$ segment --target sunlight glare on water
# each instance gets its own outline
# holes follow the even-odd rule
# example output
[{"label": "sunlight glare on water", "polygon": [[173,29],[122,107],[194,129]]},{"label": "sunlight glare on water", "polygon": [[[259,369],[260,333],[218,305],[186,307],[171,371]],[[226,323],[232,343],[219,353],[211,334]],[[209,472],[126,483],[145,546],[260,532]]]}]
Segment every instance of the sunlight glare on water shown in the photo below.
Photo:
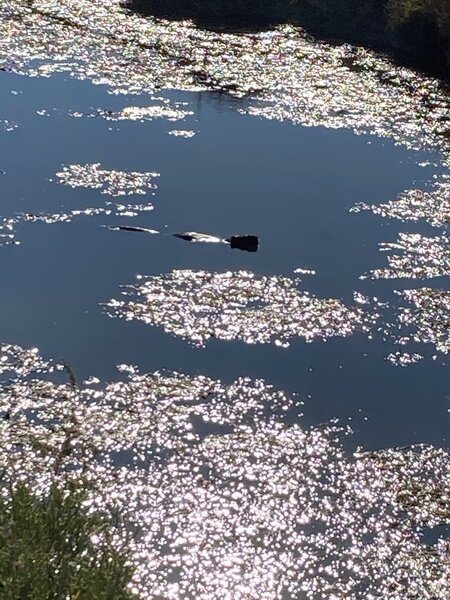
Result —
[{"label": "sunlight glare on water", "polygon": [[273,343],[286,348],[293,337],[301,337],[308,341],[336,336],[349,336],[356,330],[369,330],[369,326],[377,320],[377,314],[366,314],[359,308],[347,308],[339,300],[314,298],[308,293],[301,293],[295,285],[300,281],[282,277],[266,277],[259,279],[249,272],[229,272],[220,274],[208,272],[176,271],[164,277],[138,277],[138,284],[127,288],[122,292],[129,300],[112,300],[107,304],[108,314],[129,320],[138,320],[148,324],[162,326],[165,331],[189,339],[192,343],[202,345],[209,337],[230,340],[236,339],[249,343]]},{"label": "sunlight glare on water", "polygon": [[341,447],[346,431],[334,424],[307,428],[287,423],[286,414],[301,407],[298,402],[259,380],[241,379],[228,386],[203,376],[190,377],[175,373],[142,375],[132,366],[120,365],[129,378],[115,383],[74,384],[52,382],[51,371],[62,371],[63,366],[43,361],[36,352],[3,345],[0,363],[3,376],[9,376],[2,389],[2,406],[9,416],[0,421],[1,436],[8,441],[0,461],[7,473],[18,472],[34,481],[37,489],[44,490],[55,477],[82,475],[93,484],[89,506],[96,509],[120,508],[121,521],[116,531],[117,543],[133,531],[131,546],[135,572],[132,588],[141,598],[312,598],[404,598],[447,597],[450,592],[450,549],[447,541],[441,540],[431,547],[421,542],[421,530],[449,521],[450,460],[445,451],[423,446],[350,454]]},{"label": "sunlight glare on water", "polygon": [[[373,451],[347,449],[350,429],[336,420],[309,426],[302,420],[303,400],[274,388],[264,379],[245,376],[246,363],[238,364],[242,376],[225,382],[202,371],[141,373],[136,366],[121,363],[116,379],[95,376],[78,383],[68,365],[42,357],[37,349],[4,343],[0,347],[0,467],[8,477],[30,480],[40,494],[56,479],[84,477],[92,486],[86,510],[119,509],[120,520],[114,533],[118,545],[127,542],[134,568],[132,591],[142,599],[257,600],[376,600],[447,600],[450,596],[450,542],[442,536],[433,544],[424,543],[423,533],[450,520],[450,462],[447,450],[424,444]],[[346,129],[358,135],[376,135],[420,155],[420,168],[432,168],[432,180],[379,202],[347,195],[346,215],[368,230],[382,222],[374,254],[348,287],[346,299],[309,292],[302,275],[322,275],[315,269],[296,267],[294,275],[253,272],[250,265],[216,267],[215,262],[185,266],[193,256],[180,250],[174,257],[184,266],[159,269],[157,242],[149,251],[118,235],[114,239],[117,258],[129,242],[133,259],[118,291],[116,282],[77,310],[85,314],[96,310],[112,317],[100,332],[104,349],[112,343],[107,326],[125,324],[133,336],[135,321],[189,342],[192,353],[214,343],[274,346],[284,358],[297,343],[357,337],[364,353],[371,340],[391,342],[384,356],[394,367],[419,368],[426,363],[447,362],[450,351],[449,177],[450,121],[448,98],[440,82],[391,63],[386,57],[346,44],[335,46],[316,41],[299,28],[284,26],[265,32],[236,35],[199,30],[190,22],[174,23],[134,15],[115,0],[2,0],[0,7],[0,67],[4,76],[50,77],[61,73],[75,80],[104,86],[111,98],[121,97],[126,106],[70,108],[38,107],[35,117],[41,124],[62,116],[78,126],[121,127],[167,124],[163,139],[191,148],[203,134],[198,124],[201,106],[164,97],[161,90],[182,90],[239,99],[233,110],[255,119],[282,121],[311,128]],[[17,206],[1,215],[0,239],[6,245],[26,240],[26,227],[61,224],[98,217],[108,229],[115,218],[145,217],[161,208],[160,191],[168,183],[158,166],[104,165],[84,144],[82,155],[41,170],[38,191],[32,190],[36,211]],[[93,284],[64,273],[51,253],[49,261],[38,265],[38,284],[51,264],[73,296]],[[94,283],[107,281],[123,264],[94,263],[100,246],[91,251],[88,236],[79,235],[75,247],[87,246],[88,260],[102,269]],[[37,207],[43,181],[69,195],[53,209]],[[1,116],[0,136],[21,136],[27,126]],[[336,254],[344,236],[327,238],[318,227],[318,244]],[[18,310],[20,327],[31,305],[39,321],[49,297]],[[127,152],[136,162],[146,145],[133,154],[133,137],[125,138]],[[143,253],[147,270],[130,284]],[[41,251],[50,236],[43,235],[29,253]],[[159,354],[158,338],[142,352]],[[307,369],[309,359],[296,357],[295,368]],[[321,223],[330,216],[317,202]],[[64,305],[64,319],[77,318],[69,310]],[[295,255],[295,266],[311,263]],[[194,210],[187,200],[183,219]],[[435,400],[431,380],[427,402]],[[334,262],[325,276],[333,282]],[[160,146],[148,159],[157,162]],[[54,330],[47,327],[44,339],[51,338]],[[407,413],[404,428],[413,428]],[[188,182],[182,181],[183,203]],[[24,244],[10,252],[19,256]]]}]

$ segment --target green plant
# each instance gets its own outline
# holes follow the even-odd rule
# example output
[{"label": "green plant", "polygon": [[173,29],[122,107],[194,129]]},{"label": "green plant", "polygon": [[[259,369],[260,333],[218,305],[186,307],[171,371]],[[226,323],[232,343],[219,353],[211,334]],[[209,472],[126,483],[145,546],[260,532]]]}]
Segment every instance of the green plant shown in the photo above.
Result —
[{"label": "green plant", "polygon": [[437,27],[442,34],[446,36],[450,36],[450,4],[448,0],[387,0],[386,8],[390,24],[395,27],[404,23],[412,19],[413,17],[427,15]]},{"label": "green plant", "polygon": [[61,488],[54,484],[42,499],[34,495],[29,486],[23,483],[3,487],[0,499],[0,599],[5,600],[125,600],[131,599],[131,593],[126,589],[132,574],[131,568],[127,563],[127,554],[113,546],[109,532],[112,524],[111,519],[98,514],[88,514],[82,503],[86,500],[86,492],[81,482],[68,484]]},{"label": "green plant", "polygon": [[390,24],[395,27],[409,20],[414,14],[423,12],[424,4],[424,0],[387,0],[386,8]]}]

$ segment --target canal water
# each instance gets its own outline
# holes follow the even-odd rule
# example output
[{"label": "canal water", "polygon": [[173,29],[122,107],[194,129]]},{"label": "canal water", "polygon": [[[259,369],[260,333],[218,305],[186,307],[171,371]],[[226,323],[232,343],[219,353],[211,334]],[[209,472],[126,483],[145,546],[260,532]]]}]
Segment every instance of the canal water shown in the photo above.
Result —
[{"label": "canal water", "polygon": [[[0,136],[3,175],[0,179],[3,217],[14,217],[17,213],[66,214],[75,209],[105,206],[105,198],[98,189],[64,187],[54,176],[64,165],[101,163],[103,170],[159,173],[157,188],[144,198],[154,207],[132,218],[113,215],[78,216],[69,223],[20,222],[15,226],[18,245],[5,245],[0,254],[3,281],[1,321],[2,341],[39,348],[43,355],[67,360],[80,379],[92,375],[113,380],[117,363],[137,364],[145,373],[165,368],[192,374],[200,373],[229,382],[242,375],[265,379],[278,388],[298,393],[305,403],[306,419],[314,424],[332,418],[351,419],[359,441],[374,448],[423,442],[445,445],[448,427],[448,378],[444,355],[402,367],[385,360],[397,347],[380,332],[356,332],[346,337],[314,338],[311,343],[294,337],[287,348],[232,340],[209,339],[200,347],[142,322],[107,318],[102,304],[120,296],[120,285],[134,283],[137,274],[158,276],[177,270],[221,272],[243,270],[262,276],[301,277],[300,289],[320,299],[334,298],[354,306],[354,291],[388,302],[395,300],[394,290],[412,287],[401,280],[360,280],[360,276],[386,263],[378,243],[395,242],[400,232],[430,233],[431,226],[382,219],[369,213],[354,214],[349,210],[359,202],[383,204],[411,187],[425,188],[437,169],[417,165],[430,155],[409,150],[374,136],[356,136],[351,131],[301,127],[238,113],[245,101],[230,100],[218,93],[165,92],[159,97],[182,105],[187,115],[181,125],[162,119],[145,122],[110,121],[96,117],[72,117],[71,113],[93,114],[99,110],[117,111],[130,104],[130,99],[108,95],[106,88],[60,76],[38,79],[4,73],[0,76],[3,115],[20,126]],[[131,224],[168,232],[197,231],[220,236],[249,233],[259,235],[260,245],[257,253],[242,252],[221,244],[193,244],[170,236],[111,231],[101,226]],[[191,139],[168,134],[179,128],[196,133]],[[133,105],[148,105],[148,97],[133,98]],[[143,197],[131,194],[124,203],[140,202]],[[294,274],[298,268],[315,273]]]},{"label": "canal water", "polygon": [[[40,492],[56,477],[81,475],[93,485],[91,506],[118,506],[126,530],[140,531],[130,543],[134,572],[132,588],[142,598],[266,599],[391,598],[448,598],[450,575],[448,542],[450,462],[448,457],[450,306],[448,98],[439,82],[391,64],[386,58],[348,45],[328,46],[291,27],[241,36],[200,31],[191,25],[144,19],[123,10],[116,0],[7,2],[0,7],[0,268],[3,283],[0,296],[1,439],[6,440],[0,465],[32,480]],[[257,253],[230,247],[226,239],[235,235],[258,235]],[[195,232],[215,236],[218,243],[195,242]],[[172,235],[194,231],[193,242]]]}]

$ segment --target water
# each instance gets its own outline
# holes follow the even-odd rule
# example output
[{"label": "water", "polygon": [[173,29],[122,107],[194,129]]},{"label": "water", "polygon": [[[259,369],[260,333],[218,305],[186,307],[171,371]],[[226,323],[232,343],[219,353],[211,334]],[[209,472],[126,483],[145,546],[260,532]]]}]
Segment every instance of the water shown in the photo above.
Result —
[{"label": "water", "polygon": [[[445,99],[436,82],[396,68],[364,50],[326,47],[304,39],[293,28],[256,36],[220,36],[179,26],[124,17],[113,2],[76,6],[40,0],[26,28],[3,15],[1,46],[9,70],[0,71],[1,118],[10,124],[0,134],[0,182],[4,243],[0,250],[1,290],[0,341],[38,349],[41,356],[69,364],[79,387],[74,389],[63,372],[50,384],[36,353],[23,355],[36,370],[31,381],[21,363],[2,384],[2,439],[32,437],[22,454],[5,453],[17,473],[30,473],[41,490],[54,468],[52,453],[42,454],[33,441],[36,434],[57,450],[71,426],[77,431],[64,466],[71,474],[79,469],[102,489],[95,502],[114,497],[126,522],[139,524],[145,535],[133,545],[137,588],[144,598],[216,598],[227,588],[234,598],[273,598],[382,597],[403,600],[414,585],[419,598],[434,584],[437,599],[449,597],[447,546],[449,459],[443,448],[448,448],[448,195]],[[189,243],[171,236],[170,232],[197,231],[225,238],[234,234],[258,234],[260,245],[257,253],[240,252],[222,244]],[[154,37],[193,62],[185,67],[135,41]],[[407,190],[429,191],[429,203],[393,204],[384,218],[379,209]],[[81,19],[83,36],[40,13],[41,7]],[[191,68],[206,68],[214,74],[214,92],[192,80]],[[107,229],[119,225],[136,225],[164,232],[153,235]],[[400,292],[428,287],[414,307]],[[0,373],[9,374],[10,349],[1,347]],[[341,63],[349,52],[361,68],[342,73]],[[259,77],[263,89],[256,99],[247,94]],[[128,28],[133,41],[125,48],[117,36]],[[114,195],[118,190],[133,191],[135,183],[144,194]],[[397,449],[414,444],[432,444],[431,448]],[[235,78],[234,96],[222,91]],[[380,244],[393,244],[390,252],[380,252]],[[30,47],[20,44],[20,35],[29,37]],[[399,238],[403,234],[420,234],[424,238]],[[380,83],[380,70],[392,79]],[[422,542],[433,545],[432,558]],[[351,427],[346,438],[339,428]],[[386,566],[386,555],[397,558]]]},{"label": "water", "polygon": [[[409,151],[373,136],[357,136],[346,130],[301,127],[241,115],[235,110],[245,102],[230,101],[218,94],[165,92],[162,97],[185,104],[194,114],[182,121],[182,128],[199,132],[189,140],[166,134],[179,125],[162,120],[142,123],[110,122],[100,118],[73,118],[67,111],[92,112],[93,108],[115,110],[130,104],[130,99],[111,97],[105,89],[59,75],[48,79],[29,79],[2,72],[2,100],[5,117],[20,124],[18,130],[1,136],[3,215],[8,216],[20,211],[49,214],[98,205],[111,198],[89,188],[70,189],[54,181],[63,164],[101,163],[104,169],[159,172],[156,194],[150,198],[155,208],[132,219],[108,216],[80,217],[69,224],[18,223],[19,246],[3,247],[0,257],[5,280],[0,321],[3,340],[29,347],[37,346],[44,355],[66,359],[80,379],[93,374],[106,379],[116,378],[116,363],[137,364],[144,372],[167,368],[193,374],[202,373],[230,383],[239,375],[264,378],[278,388],[298,392],[305,401],[306,419],[314,424],[334,417],[354,419],[358,441],[373,448],[422,442],[446,445],[448,380],[442,358],[398,369],[385,360],[392,347],[378,336],[372,341],[364,334],[309,343],[294,340],[288,349],[213,340],[198,349],[153,327],[107,318],[99,304],[118,296],[119,285],[132,283],[136,274],[157,275],[180,269],[215,271],[250,270],[257,275],[293,275],[296,268],[314,269],[316,276],[302,276],[302,288],[321,298],[338,298],[351,305],[353,290],[390,300],[392,290],[406,287],[401,281],[359,281],[358,276],[385,262],[378,248],[379,241],[394,241],[400,231],[409,231],[412,226],[348,211],[357,202],[382,204],[406,189],[425,186],[436,169],[416,165],[430,154]],[[100,225],[132,223],[165,231],[202,231],[225,237],[237,233],[256,233],[260,238],[260,251],[253,255],[220,245],[190,244],[171,237],[108,231]],[[132,105],[146,104],[147,97],[132,98]],[[413,230],[429,234],[430,226],[415,226]],[[138,196],[129,196],[127,202],[143,200]],[[36,114],[46,107],[49,117]]]}]

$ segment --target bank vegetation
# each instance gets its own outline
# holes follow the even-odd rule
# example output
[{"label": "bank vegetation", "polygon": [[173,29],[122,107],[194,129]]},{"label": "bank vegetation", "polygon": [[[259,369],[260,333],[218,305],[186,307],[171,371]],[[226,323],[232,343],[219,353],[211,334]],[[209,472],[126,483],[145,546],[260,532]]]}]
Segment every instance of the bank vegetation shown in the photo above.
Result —
[{"label": "bank vegetation", "polygon": [[201,26],[217,29],[229,29],[235,31],[262,28],[288,22],[304,27],[317,36],[333,41],[366,45],[378,50],[386,51],[404,63],[447,78],[450,71],[450,0],[124,0],[130,8],[158,16],[177,19],[192,18]]}]

